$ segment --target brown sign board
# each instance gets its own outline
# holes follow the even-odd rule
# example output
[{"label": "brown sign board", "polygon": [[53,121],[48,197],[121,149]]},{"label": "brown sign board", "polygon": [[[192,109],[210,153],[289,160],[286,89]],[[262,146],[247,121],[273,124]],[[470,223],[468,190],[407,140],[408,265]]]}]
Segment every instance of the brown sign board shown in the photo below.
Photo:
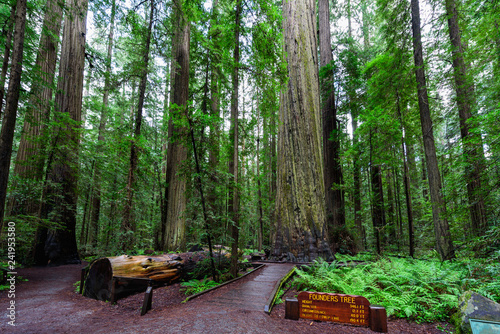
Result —
[{"label": "brown sign board", "polygon": [[370,327],[370,303],[365,297],[352,295],[311,292],[300,292],[297,298],[299,309],[299,317],[306,319],[353,324]]}]

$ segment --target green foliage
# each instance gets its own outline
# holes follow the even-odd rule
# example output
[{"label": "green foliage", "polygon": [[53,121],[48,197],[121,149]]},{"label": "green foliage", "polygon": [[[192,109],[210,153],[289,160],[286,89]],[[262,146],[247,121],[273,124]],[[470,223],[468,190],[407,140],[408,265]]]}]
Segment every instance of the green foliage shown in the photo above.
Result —
[{"label": "green foliage", "polygon": [[204,279],[200,280],[195,279],[185,282],[181,283],[181,286],[185,288],[184,293],[189,296],[190,295],[196,294],[219,285],[217,282],[210,280],[205,277]]},{"label": "green foliage", "polygon": [[75,281],[77,282],[73,283],[73,286],[75,290],[75,293],[79,293],[80,286],[80,282],[82,281]]},{"label": "green foliage", "polygon": [[[18,216],[6,217],[6,221],[13,222],[15,223],[15,234],[16,264],[32,265],[33,258],[32,260],[33,243],[38,227],[54,230],[63,228],[59,223],[51,221],[47,219],[40,220],[38,217],[23,215],[16,215]],[[7,258],[7,247],[3,247],[0,251],[0,257]],[[5,224],[5,229],[7,229],[7,224]],[[6,236],[6,231],[4,235]]]},{"label": "green foliage", "polygon": [[476,266],[471,270],[472,263],[427,261],[410,259],[383,258],[375,262],[356,266],[352,263],[344,262],[345,267],[338,267],[339,263],[335,262],[330,264],[321,260],[315,261],[313,265],[297,271],[297,275],[293,284],[300,290],[310,290],[334,293],[340,293],[365,296],[372,304],[379,304],[385,307],[389,316],[393,316],[414,319],[418,321],[435,321],[448,319],[453,309],[457,307],[458,296],[466,290],[474,290],[496,300],[500,300],[499,284],[497,278],[500,271],[500,265],[491,264],[478,275],[474,270],[479,270],[480,266]]}]

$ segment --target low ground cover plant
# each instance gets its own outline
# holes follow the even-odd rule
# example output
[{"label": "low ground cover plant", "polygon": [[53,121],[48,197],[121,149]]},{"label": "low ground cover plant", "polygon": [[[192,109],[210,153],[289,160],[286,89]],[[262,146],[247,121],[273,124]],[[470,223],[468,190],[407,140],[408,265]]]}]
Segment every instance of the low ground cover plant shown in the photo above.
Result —
[{"label": "low ground cover plant", "polygon": [[298,270],[292,285],[299,291],[313,291],[359,295],[366,297],[371,303],[381,305],[385,307],[389,316],[399,317],[431,322],[436,321],[448,320],[458,305],[458,298],[464,291],[471,290],[478,292],[493,300],[500,301],[500,286],[497,278],[500,272],[500,263],[481,263],[476,259],[469,261],[442,262],[431,260],[419,260],[408,258],[393,258],[385,257],[373,262],[355,265],[349,262],[350,258],[345,258],[344,266],[339,266],[339,262],[328,263],[320,259],[316,261],[310,266],[306,266]]}]

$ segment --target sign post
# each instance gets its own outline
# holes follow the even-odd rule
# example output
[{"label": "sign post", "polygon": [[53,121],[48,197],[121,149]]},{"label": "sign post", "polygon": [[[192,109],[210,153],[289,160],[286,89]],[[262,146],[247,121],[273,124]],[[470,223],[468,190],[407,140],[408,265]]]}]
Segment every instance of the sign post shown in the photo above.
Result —
[{"label": "sign post", "polygon": [[351,324],[369,327],[373,330],[379,332],[387,332],[387,319],[385,309],[379,306],[371,305],[367,299],[361,296],[338,294],[311,292],[301,292],[296,299],[287,299],[285,307],[286,311],[285,318],[298,320],[300,318],[321,321],[328,321]]}]

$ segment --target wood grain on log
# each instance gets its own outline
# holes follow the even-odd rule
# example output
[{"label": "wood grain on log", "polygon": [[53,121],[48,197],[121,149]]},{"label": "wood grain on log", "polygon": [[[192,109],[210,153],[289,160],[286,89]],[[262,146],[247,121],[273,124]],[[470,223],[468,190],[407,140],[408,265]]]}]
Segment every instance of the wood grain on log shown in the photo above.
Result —
[{"label": "wood grain on log", "polygon": [[164,255],[150,256],[132,256],[124,255],[116,257],[108,257],[112,267],[113,275],[114,276],[137,278],[148,278],[157,282],[168,283],[172,282],[180,278],[182,271],[182,262],[175,260],[168,255],[162,254]]}]

